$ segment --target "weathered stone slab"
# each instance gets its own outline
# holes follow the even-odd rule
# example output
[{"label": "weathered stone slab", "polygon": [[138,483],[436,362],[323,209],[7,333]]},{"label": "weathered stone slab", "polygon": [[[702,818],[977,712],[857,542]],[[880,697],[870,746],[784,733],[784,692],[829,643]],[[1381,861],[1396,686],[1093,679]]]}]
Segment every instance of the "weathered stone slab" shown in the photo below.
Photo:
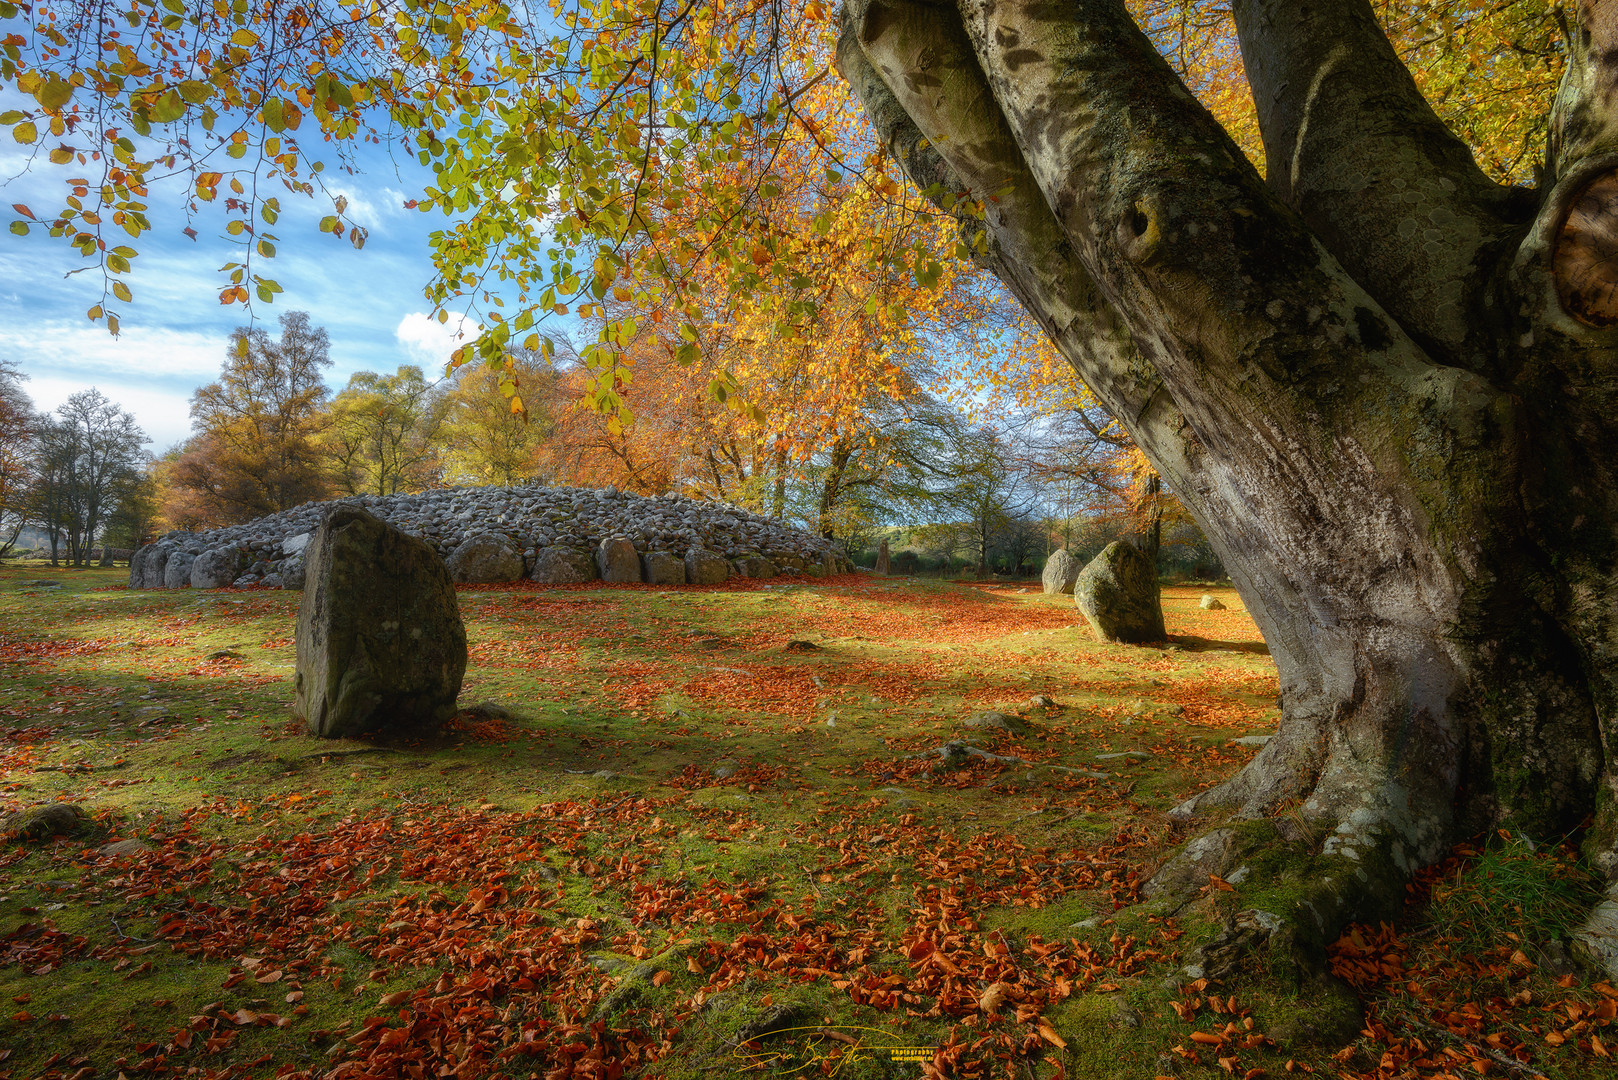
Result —
[{"label": "weathered stone slab", "polygon": [[433,547],[354,507],[341,507],[328,514],[305,553],[306,585],[297,620],[296,710],[313,734],[334,739],[378,731],[405,732],[432,730],[453,716],[467,661],[466,637],[448,570]]},{"label": "weathered stone slab", "polygon": [[1126,541],[1114,541],[1082,570],[1074,584],[1075,605],[1085,617],[1098,640],[1122,643],[1158,642],[1166,639],[1156,568],[1138,548]]}]

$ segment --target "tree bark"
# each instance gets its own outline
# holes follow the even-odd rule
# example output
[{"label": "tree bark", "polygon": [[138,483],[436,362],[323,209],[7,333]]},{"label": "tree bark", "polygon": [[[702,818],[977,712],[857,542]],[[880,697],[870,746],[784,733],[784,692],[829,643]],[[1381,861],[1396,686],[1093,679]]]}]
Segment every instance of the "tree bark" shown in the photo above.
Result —
[{"label": "tree bark", "polygon": [[1618,786],[1609,747],[1618,741],[1618,257],[1618,0],[1583,0],[1576,15],[1567,79],[1554,105],[1544,184],[1534,193],[1494,186],[1421,98],[1362,0],[1236,0],[1237,26],[1268,158],[1267,183],[1161,59],[1118,1],[846,0],[837,60],[887,147],[917,184],[958,217],[975,251],[1021,301],[1202,526],[1267,640],[1279,671],[1284,707],[1279,733],[1243,772],[1177,807],[1178,817],[1261,819],[1295,808],[1310,885],[1304,895],[1256,892],[1287,909],[1291,940],[1319,944],[1347,920],[1381,917],[1403,898],[1402,882],[1462,835],[1493,824],[1557,835],[1594,818],[1587,849],[1602,868],[1617,871]]}]

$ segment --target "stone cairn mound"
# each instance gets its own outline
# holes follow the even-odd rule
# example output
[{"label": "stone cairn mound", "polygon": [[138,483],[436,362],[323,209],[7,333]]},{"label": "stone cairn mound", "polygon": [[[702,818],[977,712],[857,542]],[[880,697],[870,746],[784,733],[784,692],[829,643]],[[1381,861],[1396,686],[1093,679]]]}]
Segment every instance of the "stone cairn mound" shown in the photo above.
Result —
[{"label": "stone cairn mound", "polygon": [[254,585],[302,589],[305,549],[327,511],[339,505],[357,507],[428,543],[445,561],[455,581],[472,584],[526,579],[556,584],[598,580],[668,584],[718,584],[732,577],[763,578],[783,574],[825,575],[853,571],[852,563],[833,542],[736,507],[675,496],[642,497],[608,488],[598,490],[523,486],[454,488],[388,496],[361,496],[304,505],[243,524],[205,532],[174,531],[133,553],[129,587],[137,589],[213,588]]}]

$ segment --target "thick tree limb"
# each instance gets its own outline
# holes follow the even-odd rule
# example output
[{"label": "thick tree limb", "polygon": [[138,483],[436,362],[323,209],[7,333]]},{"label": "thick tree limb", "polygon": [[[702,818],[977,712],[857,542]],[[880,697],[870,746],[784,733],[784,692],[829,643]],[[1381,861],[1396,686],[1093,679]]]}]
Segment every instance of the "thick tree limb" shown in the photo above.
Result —
[{"label": "thick tree limb", "polygon": [[1351,275],[1435,358],[1476,370],[1491,368],[1497,356],[1490,344],[1493,326],[1475,316],[1491,281],[1488,270],[1533,214],[1532,194],[1493,183],[1477,165],[1470,150],[1434,113],[1379,25],[1367,0],[1235,0],[1233,7],[1246,73],[1256,103],[1271,189],[1294,208]]}]

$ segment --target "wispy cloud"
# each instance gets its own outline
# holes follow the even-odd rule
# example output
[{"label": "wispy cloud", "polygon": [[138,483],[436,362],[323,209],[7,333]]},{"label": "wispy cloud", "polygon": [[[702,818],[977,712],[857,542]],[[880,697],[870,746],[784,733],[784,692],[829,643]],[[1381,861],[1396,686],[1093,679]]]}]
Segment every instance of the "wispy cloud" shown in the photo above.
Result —
[{"label": "wispy cloud", "polygon": [[424,312],[411,312],[401,319],[395,331],[395,336],[414,363],[421,365],[430,377],[441,376],[452,353],[470,340],[470,333],[465,337],[460,337],[466,321],[460,316],[452,316],[446,323],[440,324],[435,318]]}]

